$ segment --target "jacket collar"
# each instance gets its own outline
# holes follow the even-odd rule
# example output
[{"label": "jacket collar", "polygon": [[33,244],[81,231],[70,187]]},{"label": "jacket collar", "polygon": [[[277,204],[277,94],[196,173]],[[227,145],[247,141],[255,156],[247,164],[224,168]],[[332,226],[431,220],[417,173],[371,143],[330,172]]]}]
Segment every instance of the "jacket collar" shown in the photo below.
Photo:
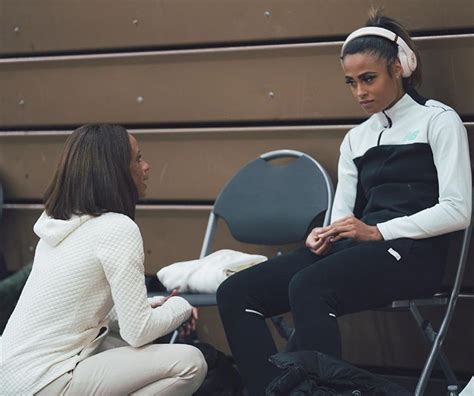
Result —
[{"label": "jacket collar", "polygon": [[385,110],[373,115],[382,128],[389,128],[407,115],[411,108],[416,103],[413,99],[409,94],[405,93],[393,106]]}]

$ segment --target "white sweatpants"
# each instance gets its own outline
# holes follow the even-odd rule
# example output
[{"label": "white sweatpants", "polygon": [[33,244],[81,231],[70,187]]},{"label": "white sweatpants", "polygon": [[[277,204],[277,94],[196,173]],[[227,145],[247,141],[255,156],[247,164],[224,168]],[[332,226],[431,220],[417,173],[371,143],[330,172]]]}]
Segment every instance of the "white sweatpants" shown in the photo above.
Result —
[{"label": "white sweatpants", "polygon": [[118,347],[101,352],[87,358],[79,363],[74,370],[63,375],[43,388],[37,395],[44,396],[62,395],[66,396],[81,395],[132,395],[189,396],[197,390],[205,378],[207,371],[207,366],[201,351],[191,345],[173,344],[151,344],[138,348],[127,346]]}]

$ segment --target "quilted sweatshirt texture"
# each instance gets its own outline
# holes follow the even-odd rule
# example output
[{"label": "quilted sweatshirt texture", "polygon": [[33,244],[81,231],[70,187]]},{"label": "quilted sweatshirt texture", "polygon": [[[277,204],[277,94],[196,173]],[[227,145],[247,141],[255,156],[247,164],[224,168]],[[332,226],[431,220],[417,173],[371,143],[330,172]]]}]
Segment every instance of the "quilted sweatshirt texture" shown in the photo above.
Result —
[{"label": "quilted sweatshirt texture", "polygon": [[139,347],[175,329],[191,315],[191,306],[182,297],[172,297],[160,307],[152,309],[147,298],[144,281],[143,242],[137,225],[127,216],[116,213],[107,213],[98,217],[86,216],[75,216],[68,221],[52,219],[43,213],[33,229],[40,239],[36,249],[33,268],[16,308],[8,322],[0,342],[0,395],[33,394],[52,381],[72,369],[82,360],[93,354],[99,345],[101,329],[107,330],[111,310],[117,316],[121,337],[133,347]]}]

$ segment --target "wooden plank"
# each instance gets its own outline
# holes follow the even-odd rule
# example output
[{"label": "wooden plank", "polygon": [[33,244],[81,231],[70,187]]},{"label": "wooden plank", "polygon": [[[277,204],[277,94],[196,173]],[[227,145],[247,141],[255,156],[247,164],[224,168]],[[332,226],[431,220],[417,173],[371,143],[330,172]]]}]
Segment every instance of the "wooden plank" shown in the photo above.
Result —
[{"label": "wooden plank", "polygon": [[[225,183],[242,166],[265,152],[277,149],[288,148],[304,151],[318,159],[329,172],[334,181],[337,177],[337,163],[339,155],[339,145],[350,126],[309,126],[305,127],[230,128],[131,131],[137,138],[144,157],[151,165],[148,184],[147,199],[157,200],[190,201],[213,201]],[[67,134],[46,135],[33,132],[29,134],[0,134],[0,178],[4,186],[6,200],[10,202],[21,200],[39,200],[53,174]]]},{"label": "wooden plank", "polygon": [[[340,318],[339,322],[343,342],[344,358],[358,365],[415,369],[421,369],[428,354],[428,348],[414,320],[408,312],[380,312],[368,311]],[[460,300],[455,311],[448,335],[443,345],[443,350],[446,354],[454,370],[466,371],[472,370],[472,357],[474,353],[474,341],[465,335],[474,332],[474,319],[471,312],[474,306],[474,300]],[[423,308],[423,315],[438,327],[441,321],[444,308]]]},{"label": "wooden plank", "polygon": [[[209,214],[210,207],[195,208],[184,205],[175,207],[163,206],[149,208],[145,205],[136,212],[136,221],[141,230],[144,242],[146,272],[150,274],[155,273],[161,268],[174,262],[193,259],[199,257],[200,251]],[[0,235],[1,246],[3,246],[7,263],[10,269],[17,269],[33,259],[34,251],[38,239],[33,232],[33,225],[41,213],[41,209],[32,209],[20,204],[12,207],[7,206],[3,213],[2,230],[9,230]],[[216,234],[215,249],[228,248],[266,255],[271,257],[278,251],[288,251],[292,246],[272,247],[258,246],[238,243],[233,239],[224,223],[220,223]],[[474,238],[472,238],[468,260],[464,277],[463,287],[474,288],[474,266],[469,264],[474,263]],[[454,262],[449,262],[444,284],[452,284],[452,269]]]},{"label": "wooden plank", "polygon": [[[146,199],[165,201],[213,201],[224,184],[246,163],[256,158],[264,152],[285,148],[303,151],[317,159],[328,171],[334,183],[337,183],[337,166],[339,155],[339,146],[345,133],[350,129],[350,125],[334,126],[234,128],[130,130],[137,138],[144,157],[151,165]],[[9,202],[40,200],[53,174],[65,140],[70,132],[0,133],[0,179],[4,187],[5,199]],[[467,123],[471,154],[474,159],[474,123]]]},{"label": "wooden plank", "polygon": [[[343,120],[366,117],[345,86],[339,63],[340,43],[328,43],[186,51],[155,52],[136,54],[113,54],[92,56],[32,58],[0,61],[0,83],[2,90],[0,101],[0,129],[76,125],[92,122],[113,122],[123,124],[146,125],[221,122],[279,122],[325,120]],[[462,115],[468,116],[474,114],[474,77],[470,70],[474,59],[474,34],[462,36],[418,40],[425,68],[425,81],[421,91],[424,96],[436,98],[454,107]]]},{"label": "wooden plank", "polygon": [[[303,40],[345,35],[365,23],[372,0],[334,0],[330,2],[323,0],[262,0],[251,2],[244,0],[177,0],[140,1],[116,0],[112,3],[98,0],[83,1],[79,0],[45,0],[40,3],[29,0],[1,0],[0,5],[0,54],[21,54],[60,51],[89,51],[104,49],[157,47],[164,46],[207,45],[221,43],[290,40]],[[448,29],[473,28],[474,12],[471,0],[400,0],[396,1],[380,0],[375,3],[384,7],[386,14],[397,18],[413,31],[444,31]]]},{"label": "wooden plank", "polygon": [[[141,231],[144,243],[146,273],[154,274],[161,268],[174,262],[194,259],[200,256],[199,255],[211,206],[194,209],[184,206],[182,207],[163,207],[156,209],[138,209],[136,213],[136,221]],[[17,205],[14,209],[7,206],[3,213],[2,230],[9,230],[0,235],[1,246],[3,246],[6,262],[10,270],[15,270],[32,261],[38,238],[33,232],[33,226],[43,210],[34,204],[32,208],[24,205]],[[224,223],[220,223],[215,240],[215,249],[229,248],[246,252],[266,255],[271,258],[279,251],[286,252],[296,245],[269,247],[244,244],[234,241]]]}]

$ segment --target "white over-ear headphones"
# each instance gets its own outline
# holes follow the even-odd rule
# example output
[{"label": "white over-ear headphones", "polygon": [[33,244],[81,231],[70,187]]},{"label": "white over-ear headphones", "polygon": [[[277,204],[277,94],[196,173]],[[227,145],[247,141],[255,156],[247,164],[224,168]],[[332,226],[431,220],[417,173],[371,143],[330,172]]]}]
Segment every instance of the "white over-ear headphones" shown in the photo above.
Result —
[{"label": "white over-ear headphones", "polygon": [[369,36],[371,35],[384,37],[397,44],[398,48],[398,55],[402,68],[402,77],[409,77],[417,67],[417,59],[415,54],[405,41],[395,33],[387,29],[379,27],[363,27],[352,32],[346,39],[341,50],[341,60],[345,48],[348,43],[356,38],[364,36]]}]

